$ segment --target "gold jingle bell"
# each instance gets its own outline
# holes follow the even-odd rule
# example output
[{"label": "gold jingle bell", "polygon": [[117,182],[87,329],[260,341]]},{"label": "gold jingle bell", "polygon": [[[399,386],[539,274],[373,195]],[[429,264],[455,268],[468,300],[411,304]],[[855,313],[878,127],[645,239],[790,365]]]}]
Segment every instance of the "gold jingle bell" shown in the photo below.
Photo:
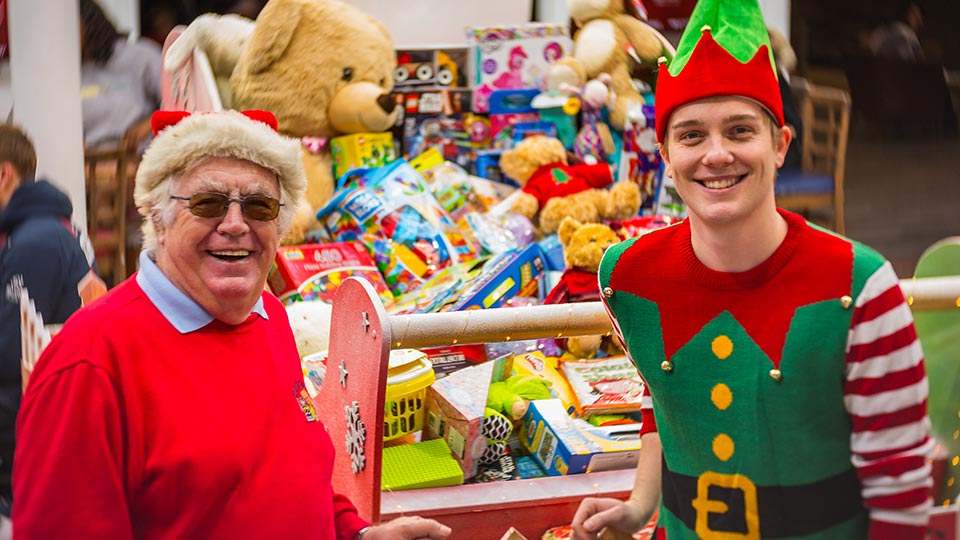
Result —
[{"label": "gold jingle bell", "polygon": [[614,290],[610,287],[605,287],[602,289],[602,293],[605,297],[609,298],[613,296],[614,292]]},{"label": "gold jingle bell", "polygon": [[840,302],[843,309],[849,309],[852,304],[853,300],[851,296],[845,295],[841,297]]},{"label": "gold jingle bell", "polygon": [[774,381],[778,381],[779,382],[782,378],[782,372],[778,369],[774,368],[769,371],[769,375]]},{"label": "gold jingle bell", "polygon": [[673,369],[672,363],[668,360],[664,360],[661,364],[661,369],[667,372],[671,372]]}]

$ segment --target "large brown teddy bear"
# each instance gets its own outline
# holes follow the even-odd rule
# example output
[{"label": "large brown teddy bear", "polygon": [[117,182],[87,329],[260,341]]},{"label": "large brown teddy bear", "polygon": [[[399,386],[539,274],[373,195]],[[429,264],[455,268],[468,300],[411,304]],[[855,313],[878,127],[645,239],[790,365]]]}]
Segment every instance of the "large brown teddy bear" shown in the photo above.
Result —
[{"label": "large brown teddy bear", "polygon": [[[206,36],[185,42],[199,44],[209,52],[218,78],[230,71],[230,101],[235,109],[265,109],[277,116],[281,133],[304,140],[302,159],[308,178],[306,200],[285,243],[299,243],[315,223],[315,212],[330,200],[335,184],[328,141],[334,136],[353,133],[386,131],[396,122],[395,103],[391,95],[396,58],[391,36],[382,24],[351,5],[334,0],[270,0],[262,10],[248,35],[242,40],[237,40],[237,21],[231,21],[230,29],[203,21],[204,28],[194,29],[201,19],[190,25],[184,34],[205,32]],[[237,58],[231,70],[230,58]]]},{"label": "large brown teddy bear", "polygon": [[539,223],[539,231],[545,235],[556,233],[564,217],[572,217],[581,222],[594,222],[625,219],[636,215],[641,204],[639,185],[629,181],[616,182],[610,189],[605,189],[613,182],[610,167],[605,163],[568,165],[566,150],[558,139],[544,136],[533,136],[522,140],[514,148],[504,151],[499,161],[500,168],[507,176],[521,184],[522,188],[511,206],[511,210]]},{"label": "large brown teddy bear", "polygon": [[551,90],[559,90],[562,82],[580,88],[589,80],[597,78],[603,72],[611,75],[611,87],[615,96],[614,102],[610,108],[610,122],[614,129],[622,130],[625,123],[629,101],[643,102],[642,98],[632,83],[633,72],[638,63],[656,69],[658,57],[664,56],[668,59],[673,58],[674,48],[664,36],[643,21],[632,0],[567,0],[573,32],[573,56],[562,58],[551,67],[547,79]]}]

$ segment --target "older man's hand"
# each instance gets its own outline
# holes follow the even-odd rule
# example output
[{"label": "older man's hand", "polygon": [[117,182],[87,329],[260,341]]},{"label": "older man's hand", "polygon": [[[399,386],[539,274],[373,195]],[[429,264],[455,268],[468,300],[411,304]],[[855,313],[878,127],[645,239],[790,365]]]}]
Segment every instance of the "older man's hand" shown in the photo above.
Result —
[{"label": "older man's hand", "polygon": [[409,540],[428,539],[445,540],[451,532],[450,528],[434,520],[421,518],[417,516],[405,516],[369,528],[363,536],[363,540]]}]

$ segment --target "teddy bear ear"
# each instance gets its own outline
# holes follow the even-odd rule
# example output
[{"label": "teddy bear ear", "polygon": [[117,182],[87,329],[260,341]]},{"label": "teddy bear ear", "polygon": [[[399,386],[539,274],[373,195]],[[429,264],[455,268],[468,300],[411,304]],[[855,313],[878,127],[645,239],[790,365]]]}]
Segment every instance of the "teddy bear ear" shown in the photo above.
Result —
[{"label": "teddy bear ear", "polygon": [[284,54],[300,21],[302,4],[298,1],[280,0],[271,0],[263,9],[257,18],[254,30],[244,50],[244,59],[250,73],[259,73],[267,69]]},{"label": "teddy bear ear", "polygon": [[564,247],[568,246],[575,232],[583,225],[573,217],[567,216],[562,221],[558,230],[558,236],[561,243]]}]

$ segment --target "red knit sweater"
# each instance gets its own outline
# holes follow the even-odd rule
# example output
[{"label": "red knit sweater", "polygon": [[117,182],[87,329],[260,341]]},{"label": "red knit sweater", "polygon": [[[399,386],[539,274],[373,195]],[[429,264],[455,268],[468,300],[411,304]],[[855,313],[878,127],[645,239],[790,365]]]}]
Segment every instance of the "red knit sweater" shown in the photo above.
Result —
[{"label": "red knit sweater", "polygon": [[270,320],[253,315],[235,328],[216,321],[195,332],[180,335],[150,301],[133,278],[69,320],[39,361],[24,399],[18,423],[14,489],[16,503],[14,513],[18,540],[38,538],[105,539],[351,539],[365,523],[348,500],[332,491],[331,474],[334,451],[328,434],[302,396],[303,383],[296,348],[284,309],[274,297],[264,294],[264,305]]}]

